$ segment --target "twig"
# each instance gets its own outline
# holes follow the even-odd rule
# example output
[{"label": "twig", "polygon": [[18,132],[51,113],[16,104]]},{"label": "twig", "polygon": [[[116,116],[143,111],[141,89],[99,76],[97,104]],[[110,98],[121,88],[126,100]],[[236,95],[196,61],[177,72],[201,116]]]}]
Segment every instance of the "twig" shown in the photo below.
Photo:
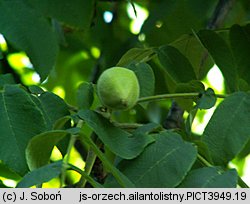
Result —
[{"label": "twig", "polygon": [[103,188],[103,186],[97,182],[85,172],[75,166],[71,164],[66,164],[66,167],[69,169],[71,169],[77,172],[82,175],[82,177],[86,179],[93,187],[98,188]]},{"label": "twig", "polygon": [[[145,97],[140,98],[137,103],[152,101],[159,100],[172,99],[179,98],[192,99],[198,97],[199,97],[200,93],[196,92],[192,93],[181,93],[167,94],[157,95],[153,96]],[[218,98],[224,98],[228,95],[216,94],[214,95]]]}]

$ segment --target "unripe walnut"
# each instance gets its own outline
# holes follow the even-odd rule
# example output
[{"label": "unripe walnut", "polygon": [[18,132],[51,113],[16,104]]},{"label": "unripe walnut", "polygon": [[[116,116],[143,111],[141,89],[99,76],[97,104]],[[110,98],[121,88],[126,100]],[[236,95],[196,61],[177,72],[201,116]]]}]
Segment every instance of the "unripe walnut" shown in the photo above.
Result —
[{"label": "unripe walnut", "polygon": [[134,72],[126,68],[118,67],[113,67],[104,71],[99,78],[97,82],[97,93],[102,105],[108,108],[116,110],[126,110],[132,108],[136,103],[138,99],[140,90],[138,80]]}]

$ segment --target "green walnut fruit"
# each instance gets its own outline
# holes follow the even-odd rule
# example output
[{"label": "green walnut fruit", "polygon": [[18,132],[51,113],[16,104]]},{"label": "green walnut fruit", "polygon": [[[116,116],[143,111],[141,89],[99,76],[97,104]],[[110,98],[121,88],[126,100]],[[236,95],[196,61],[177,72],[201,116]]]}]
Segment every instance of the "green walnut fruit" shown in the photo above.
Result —
[{"label": "green walnut fruit", "polygon": [[138,80],[134,72],[128,69],[120,67],[113,67],[104,71],[99,78],[97,84],[97,93],[102,105],[108,108],[116,110],[126,110],[132,108],[136,103],[138,99],[139,95],[140,88],[139,85]]}]

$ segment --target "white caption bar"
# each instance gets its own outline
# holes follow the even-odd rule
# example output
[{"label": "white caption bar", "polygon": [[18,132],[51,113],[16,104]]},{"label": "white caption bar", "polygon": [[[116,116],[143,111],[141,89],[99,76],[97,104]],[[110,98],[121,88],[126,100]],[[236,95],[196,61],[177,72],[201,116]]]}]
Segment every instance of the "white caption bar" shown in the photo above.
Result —
[{"label": "white caption bar", "polygon": [[64,203],[71,204],[92,204],[103,203],[112,204],[122,203],[135,204],[139,203],[143,204],[150,203],[175,203],[192,204],[197,202],[205,201],[209,203],[235,203],[233,202],[242,203],[249,203],[250,199],[250,189],[177,189],[148,188],[140,189],[136,188],[124,189],[119,188],[115,189],[89,189],[91,188],[83,189],[76,189],[70,188],[72,189],[0,189],[0,204],[4,203],[29,204],[43,203],[46,204],[60,204]]}]

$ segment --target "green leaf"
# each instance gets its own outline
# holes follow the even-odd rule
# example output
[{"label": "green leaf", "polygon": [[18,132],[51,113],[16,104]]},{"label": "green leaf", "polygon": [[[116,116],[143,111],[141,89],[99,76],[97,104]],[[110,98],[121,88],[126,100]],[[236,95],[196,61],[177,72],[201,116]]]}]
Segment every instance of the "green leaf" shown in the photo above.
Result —
[{"label": "green leaf", "polygon": [[238,158],[242,159],[249,155],[250,153],[250,137],[249,140],[242,150],[241,151],[238,156]]},{"label": "green leaf", "polygon": [[[71,127],[71,118],[72,120],[71,116],[67,115],[69,116],[65,116],[61,118],[60,118],[54,123],[53,130],[63,130],[67,129]],[[67,152],[68,148],[68,146],[70,139],[69,137],[66,137],[63,139],[56,145],[60,152],[61,152],[62,156],[65,156]]]},{"label": "green leaf", "polygon": [[177,49],[171,46],[167,45],[159,48],[158,53],[158,55],[160,62],[166,70],[176,82],[187,82],[196,79],[196,74],[195,76],[194,70],[192,66],[186,57]]},{"label": "green leaf", "polygon": [[147,8],[150,12],[150,15],[144,23],[140,32],[146,35],[146,41],[147,45],[152,45],[156,46],[161,44],[166,43],[172,42],[178,38],[183,34],[190,33],[192,29],[198,30],[206,26],[208,19],[211,15],[211,11],[213,11],[217,2],[216,0],[203,1],[197,0],[188,0],[190,1],[182,0],[177,1],[173,0],[168,0],[164,1],[149,1]]},{"label": "green leaf", "polygon": [[16,173],[12,171],[7,167],[3,164],[1,162],[0,164],[0,173],[1,177],[2,177],[13,180],[20,180],[21,177]]},{"label": "green leaf", "polygon": [[4,86],[6,84],[15,84],[15,82],[13,76],[10,74],[3,74],[5,75],[0,75],[0,88]]},{"label": "green leaf", "polygon": [[179,187],[182,188],[236,188],[238,179],[237,171],[233,169],[222,172],[216,168],[214,167],[207,167],[203,168],[197,169],[190,171],[184,180]]},{"label": "green leaf", "polygon": [[[176,88],[175,93],[187,93],[202,92],[206,89],[205,88],[202,82],[193,80],[187,83],[179,83]],[[192,110],[194,100],[193,99],[181,98],[174,99],[180,107],[184,110],[191,111],[191,108]]]},{"label": "green leaf", "polygon": [[138,128],[134,131],[134,134],[147,134],[155,130],[161,129],[162,128],[160,124],[154,123],[149,123],[147,124],[146,124]]},{"label": "green leaf", "polygon": [[249,56],[250,50],[250,24],[247,25],[243,27],[238,25],[236,25],[232,26],[230,30],[230,40],[233,53],[236,61],[237,67],[238,72],[240,77],[247,81],[250,85],[250,71],[249,73],[250,65],[250,60]]},{"label": "green leaf", "polygon": [[31,171],[40,167],[48,164],[53,147],[60,141],[68,135],[69,135],[69,133],[65,131],[56,130],[54,131],[44,132],[38,135],[37,135],[31,139],[26,149],[26,157],[28,165]]},{"label": "green leaf", "polygon": [[217,98],[216,97],[213,89],[209,88],[207,90],[202,92],[200,97],[197,99],[196,104],[196,108],[203,109],[209,109],[213,107],[216,103]]},{"label": "green leaf", "polygon": [[63,164],[62,161],[57,161],[59,162],[52,163],[42,167],[34,170],[25,175],[21,181],[17,184],[16,188],[28,188],[37,185],[41,185],[41,184],[49,181],[54,178],[59,176],[60,175]]},{"label": "green leaf", "polygon": [[22,175],[26,173],[28,170],[25,157],[25,150],[28,143],[31,138],[40,133],[46,130],[46,123],[41,111],[36,105],[31,98],[30,95],[16,85],[6,85],[3,91],[0,91],[0,133],[0,145],[1,143],[0,152],[0,158],[4,163],[7,166],[12,170]]},{"label": "green leaf", "polygon": [[138,63],[145,62],[149,60],[155,55],[155,51],[151,48],[132,48],[124,54],[117,64],[117,66],[123,66],[121,67],[127,66],[133,63]]},{"label": "green leaf", "polygon": [[93,102],[94,98],[94,91],[93,84],[87,82],[83,82],[78,88],[77,93],[77,104],[80,109],[89,109],[91,106]]},{"label": "green leaf", "polygon": [[56,37],[47,19],[37,14],[36,10],[34,10],[28,6],[22,1],[18,0],[14,0],[10,1],[6,0],[2,0],[0,4],[1,21],[0,22],[0,31],[9,42],[18,49],[26,52],[30,59],[35,69],[38,73],[43,81],[48,75],[50,71],[53,67],[55,63],[56,57],[58,50],[58,46]]},{"label": "green leaf", "polygon": [[[135,183],[136,187],[145,188],[149,187],[152,188],[169,188],[177,186],[183,179],[192,166],[196,159],[197,151],[195,147],[190,143],[183,141],[181,137],[177,134],[169,131],[165,131],[155,136],[155,143],[153,143],[146,148],[141,155],[136,158],[132,160],[122,160],[118,165],[118,169],[124,173],[129,179]],[[105,184],[109,187],[116,187],[116,183],[110,181]]]},{"label": "green leaf", "polygon": [[39,107],[43,113],[44,117],[46,118],[47,126],[48,126],[47,129],[49,130],[53,129],[53,126],[57,120],[65,116],[69,115],[68,107],[64,100],[58,96],[50,92],[44,92],[37,95],[38,96],[33,96],[34,101]]},{"label": "green leaf", "polygon": [[93,0],[71,0],[70,2],[67,0],[52,0],[54,1],[48,0],[28,0],[29,3],[35,8],[39,11],[43,13],[45,16],[57,19],[57,20],[74,27],[79,28],[86,29],[90,27],[93,18],[95,1]]},{"label": "green leaf", "polygon": [[34,85],[30,86],[28,88],[31,93],[37,95],[41,94],[45,92],[41,87]]},{"label": "green leaf", "polygon": [[153,71],[151,67],[151,66],[146,63],[139,63],[137,64],[131,64],[127,67],[130,69],[134,71],[138,79],[140,87],[140,97],[144,97],[153,95],[154,94],[155,84],[155,79]]},{"label": "green leaf", "polygon": [[209,30],[203,30],[199,32],[198,31],[198,36],[204,46],[208,51],[214,60],[215,62],[222,72],[226,82],[231,92],[237,90],[238,86],[238,79],[237,77],[238,75],[236,67],[234,60],[234,58],[229,47],[225,41],[217,34],[213,31]]},{"label": "green leaf", "polygon": [[[37,92],[35,96],[33,94],[32,96],[34,101],[40,109],[42,112],[44,117],[46,118],[47,130],[58,129],[62,129],[69,128],[70,126],[70,115],[67,104],[65,103],[63,99],[58,96],[57,95],[50,92],[43,92],[37,88],[35,90],[34,88],[31,90]],[[59,142],[57,146],[62,154],[63,155],[65,155],[67,150],[68,142],[69,138],[65,138],[65,139]]]},{"label": "green leaf", "polygon": [[83,119],[94,131],[98,136],[103,143],[114,153],[119,156],[126,159],[130,159],[134,158],[140,154],[148,144],[152,143],[154,140],[151,136],[144,134],[142,134],[132,135],[112,125],[107,119],[103,117],[99,114],[95,112],[88,110],[84,111],[82,110],[78,112],[79,117]]},{"label": "green leaf", "polygon": [[230,161],[241,151],[248,141],[250,137],[250,94],[242,92],[237,92],[227,97],[227,98],[218,106],[208,124],[205,129],[202,137],[202,141],[206,144],[209,150],[214,163],[217,165],[226,165]]},{"label": "green leaf", "polygon": [[202,46],[200,42],[194,35],[190,34],[184,34],[179,38],[172,43],[170,45],[176,48],[189,60],[193,67],[196,75],[196,78],[200,80],[204,78],[209,70],[213,65],[214,64],[212,58],[208,55],[206,50],[203,45]]},{"label": "green leaf", "polygon": [[66,115],[68,116],[62,116],[64,117],[60,118],[54,123],[53,130],[58,130],[65,129],[65,127],[69,128],[71,126],[69,125],[68,127],[68,125],[70,122],[72,118],[70,115]]},{"label": "green leaf", "polygon": [[250,86],[246,81],[241,78],[239,80],[239,90],[242,91],[246,91],[244,92],[250,91]]},{"label": "green leaf", "polygon": [[200,81],[196,80],[193,80],[187,83],[181,83],[177,84],[177,86],[175,92],[178,93],[185,93],[200,92],[205,90],[205,88],[204,84]]}]

